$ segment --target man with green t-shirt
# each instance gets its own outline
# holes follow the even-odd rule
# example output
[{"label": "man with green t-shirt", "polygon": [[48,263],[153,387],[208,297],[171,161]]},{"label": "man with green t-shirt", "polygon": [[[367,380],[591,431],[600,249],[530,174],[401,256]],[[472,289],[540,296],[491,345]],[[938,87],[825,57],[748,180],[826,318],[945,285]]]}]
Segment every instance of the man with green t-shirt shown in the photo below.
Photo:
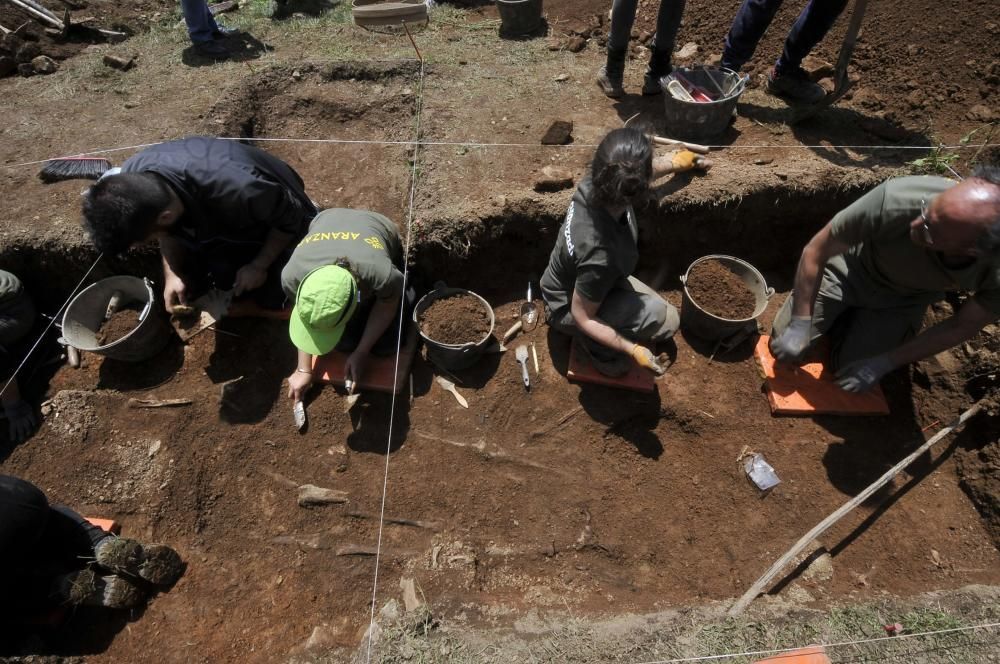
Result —
[{"label": "man with green t-shirt", "polygon": [[[850,393],[871,389],[886,373],[960,344],[1000,317],[1000,167],[978,167],[971,177],[959,183],[941,177],[904,177],[888,180],[836,215],[805,247],[797,268],[794,289],[776,316],[770,349],[779,361],[799,362],[819,336],[830,336],[832,366],[837,372],[838,384]],[[968,291],[972,293],[954,316],[920,332],[927,305],[943,298],[947,291]]]},{"label": "man with green t-shirt", "polygon": [[289,336],[298,350],[297,368],[288,378],[290,397],[298,401],[311,384],[313,357],[335,350],[349,353],[345,368],[345,378],[354,382],[361,380],[368,354],[386,355],[396,350],[402,312],[401,301],[405,295],[409,309],[415,298],[411,288],[405,288],[401,237],[394,224],[384,216],[370,211],[347,209],[328,209],[318,215],[312,222],[306,235],[297,245],[281,274],[282,289],[295,302],[289,324]]}]

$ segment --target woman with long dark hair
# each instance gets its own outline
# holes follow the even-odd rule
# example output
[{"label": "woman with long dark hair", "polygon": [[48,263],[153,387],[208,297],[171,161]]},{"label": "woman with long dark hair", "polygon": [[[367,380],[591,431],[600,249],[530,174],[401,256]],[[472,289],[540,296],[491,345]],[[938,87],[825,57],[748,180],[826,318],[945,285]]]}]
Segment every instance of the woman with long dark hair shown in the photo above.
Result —
[{"label": "woman with long dark hair", "polygon": [[633,206],[648,201],[651,182],[665,174],[690,169],[696,165],[697,156],[689,152],[654,158],[651,139],[639,129],[625,128],[611,131],[598,146],[588,176],[581,181],[573,197],[541,283],[549,325],[560,331],[574,336],[574,341],[589,357],[596,369],[609,376],[621,376],[629,370],[630,359],[659,375],[665,370],[648,346],[669,339],[679,327],[679,317],[676,309],[645,284],[632,275],[638,262],[638,230]]}]

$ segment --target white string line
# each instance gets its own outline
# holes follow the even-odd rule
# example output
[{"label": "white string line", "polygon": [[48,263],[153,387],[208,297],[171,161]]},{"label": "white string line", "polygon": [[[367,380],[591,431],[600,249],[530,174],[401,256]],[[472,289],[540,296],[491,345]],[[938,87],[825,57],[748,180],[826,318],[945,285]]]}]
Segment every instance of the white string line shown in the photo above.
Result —
[{"label": "white string line", "polygon": [[417,140],[414,144],[414,152],[412,157],[411,178],[403,259],[403,291],[400,302],[400,320],[397,332],[397,344],[392,397],[389,418],[387,446],[385,452],[385,464],[374,572],[366,662],[370,662],[374,635],[374,622],[378,577],[387,493],[388,477],[397,392],[395,388],[398,384],[402,333],[406,311],[406,290],[408,286],[408,264],[411,236],[411,230],[417,178],[422,112],[422,98],[424,82],[424,62],[420,61],[420,79],[418,85],[416,123],[416,134]]},{"label": "white string line", "polygon": [[36,349],[63,312],[73,298],[80,287],[97,265],[103,256],[102,252],[70,293],[68,297],[56,313],[51,319],[41,334],[32,346],[6,383],[0,391],[0,397],[4,394],[20,372]]},{"label": "white string line", "polygon": [[[567,145],[543,145],[539,143],[515,143],[464,141],[424,141],[419,139],[395,141],[366,139],[359,139],[268,137],[215,137],[221,140],[266,142],[349,144],[364,144],[388,146],[398,145],[403,146],[421,145],[426,147],[445,146],[480,148],[530,148],[553,149],[594,149],[599,144],[575,143]],[[703,146],[712,149],[804,149],[827,150],[943,150],[983,149],[999,145],[987,142],[982,144],[946,145],[929,146],[913,145],[808,145],[802,144],[786,145],[770,144],[736,145],[713,144]],[[159,145],[167,141],[112,148],[108,148],[8,165],[7,169],[42,164],[55,159],[84,157],[131,150]]]},{"label": "white string line", "polygon": [[[826,648],[834,648],[871,643],[890,641],[952,633],[994,628],[1000,626],[1000,622],[914,633],[910,633],[865,639],[836,642],[825,644],[812,644]],[[640,662],[635,664],[678,664],[690,662],[699,662],[740,657],[754,657],[764,655],[779,655],[793,652],[807,646],[798,646],[790,648],[753,651],[694,657],[659,660]]]}]

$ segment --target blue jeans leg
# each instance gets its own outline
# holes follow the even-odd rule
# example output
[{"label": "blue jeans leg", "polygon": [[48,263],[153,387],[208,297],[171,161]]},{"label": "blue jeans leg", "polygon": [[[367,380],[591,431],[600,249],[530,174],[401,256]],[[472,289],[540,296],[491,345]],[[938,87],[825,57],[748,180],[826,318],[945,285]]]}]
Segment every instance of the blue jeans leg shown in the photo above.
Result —
[{"label": "blue jeans leg", "polygon": [[191,41],[196,44],[211,41],[213,37],[213,32],[218,31],[218,26],[208,7],[207,0],[181,0],[181,8]]},{"label": "blue jeans leg", "polygon": [[783,0],[744,0],[737,13],[725,41],[722,62],[723,66],[738,71],[753,55],[760,40],[763,36],[781,5]]},{"label": "blue jeans leg", "polygon": [[786,39],[783,52],[776,62],[775,68],[778,74],[792,72],[799,68],[803,59],[824,37],[846,6],[848,0],[810,0],[795,22]]},{"label": "blue jeans leg", "polygon": [[658,78],[668,73],[671,67],[671,56],[674,49],[677,34],[685,8],[686,0],[661,0],[658,12],[657,29],[651,44],[651,52],[648,70],[649,74]]}]

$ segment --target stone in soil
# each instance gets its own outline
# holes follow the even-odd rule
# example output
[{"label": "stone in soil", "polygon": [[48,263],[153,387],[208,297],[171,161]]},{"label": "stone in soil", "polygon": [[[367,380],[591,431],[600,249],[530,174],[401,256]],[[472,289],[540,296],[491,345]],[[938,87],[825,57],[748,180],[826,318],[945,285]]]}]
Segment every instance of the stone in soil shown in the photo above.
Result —
[{"label": "stone in soil", "polygon": [[131,305],[120,309],[103,322],[96,335],[96,339],[99,345],[104,346],[112,343],[126,336],[138,326],[140,310],[137,306]]},{"label": "stone in soil", "polygon": [[698,263],[689,273],[686,287],[694,303],[704,310],[720,318],[731,320],[742,320],[753,316],[756,302],[754,295],[739,277],[715,259]]},{"label": "stone in soil", "polygon": [[440,343],[454,345],[480,342],[490,331],[490,318],[489,313],[478,298],[469,294],[458,294],[436,300],[420,315],[420,329],[426,337]]}]

